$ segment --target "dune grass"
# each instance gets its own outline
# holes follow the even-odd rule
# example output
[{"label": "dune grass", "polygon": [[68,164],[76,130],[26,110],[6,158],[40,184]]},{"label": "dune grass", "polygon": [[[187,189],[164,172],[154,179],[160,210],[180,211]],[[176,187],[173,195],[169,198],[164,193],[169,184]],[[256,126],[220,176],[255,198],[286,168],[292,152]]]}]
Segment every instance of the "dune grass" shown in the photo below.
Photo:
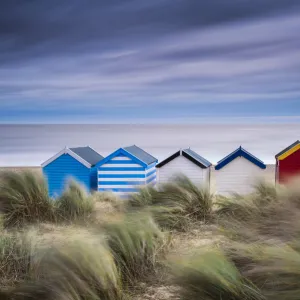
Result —
[{"label": "dune grass", "polygon": [[105,225],[105,230],[109,246],[115,258],[117,264],[121,271],[123,281],[127,283],[127,285],[133,285],[136,280],[144,278],[154,272],[160,256],[166,249],[168,245],[168,241],[166,238],[166,234],[162,233],[161,231],[151,217],[147,214],[143,213],[126,215],[125,219],[116,222],[112,222]]},{"label": "dune grass", "polygon": [[217,250],[202,250],[194,254],[179,260],[172,261],[172,270],[174,277],[175,283],[181,287],[180,292],[180,299],[189,300],[197,299],[218,300],[222,299],[235,300],[249,299],[253,300],[258,299],[264,299],[260,292],[250,281],[243,277],[239,271],[226,255]]},{"label": "dune grass", "polygon": [[36,235],[35,231],[30,230],[25,232],[17,232],[15,231],[10,233],[6,232],[2,232],[0,239],[0,288],[6,288],[17,285],[25,280],[27,280],[34,271],[36,264],[34,259],[36,254],[37,248],[37,243]]},{"label": "dune grass", "polygon": [[5,227],[13,227],[11,226],[19,227],[38,222],[51,222],[55,220],[55,210],[53,201],[49,198],[47,186],[45,179],[40,175],[31,171],[26,171],[18,172],[9,171],[0,173],[0,209],[3,214],[3,222]]},{"label": "dune grass", "polygon": [[252,194],[246,196],[234,195],[230,198],[218,199],[225,202],[219,204],[219,209],[217,213],[221,219],[222,231],[225,235],[226,241],[205,251],[199,249],[192,255],[180,259],[176,258],[172,262],[172,269],[174,276],[174,282],[181,287],[181,294],[180,299],[242,299],[255,299],[278,300],[283,299],[294,300],[299,298],[300,286],[299,282],[300,268],[300,246],[299,242],[300,232],[300,195],[298,186],[276,187],[263,183],[259,183]]},{"label": "dune grass", "polygon": [[[41,178],[31,173],[6,173],[1,175],[0,196],[4,227],[10,227],[8,231],[2,229],[0,240],[0,299],[93,300],[120,300],[127,299],[138,283],[158,276],[172,278],[171,284],[180,288],[176,297],[180,299],[229,300],[278,300],[282,299],[295,300],[299,298],[300,288],[300,191],[298,183],[285,187],[276,187],[261,182],[256,185],[254,192],[246,196],[236,195],[226,198],[218,198],[217,209],[212,209],[214,197],[206,190],[195,186],[187,178],[181,177],[168,184],[156,188],[148,187],[133,195],[126,204],[112,194],[102,193],[87,194],[81,186],[72,181],[54,204],[48,196],[44,180],[39,187]],[[205,247],[199,242],[200,248],[188,251],[189,255],[171,250],[172,257],[163,264],[171,242],[169,231],[182,236],[189,236],[189,223],[202,223],[208,221],[217,223],[223,236],[216,244],[211,243]],[[63,226],[71,227],[76,231],[84,228],[81,234],[76,234],[70,230],[66,230],[59,239],[45,238],[41,232],[38,240],[25,225],[40,222],[63,222]],[[103,222],[93,222],[97,204],[108,204],[111,209],[111,218],[103,218]],[[83,221],[88,222],[90,226],[81,227]],[[179,233],[174,229],[188,231]],[[11,230],[13,226],[17,227],[15,232]],[[159,274],[163,268],[165,274]],[[108,209],[105,205],[100,209]]]},{"label": "dune grass", "polygon": [[63,220],[71,222],[80,221],[78,220],[85,221],[92,217],[92,214],[94,212],[95,204],[94,199],[88,194],[84,187],[72,179],[68,184],[61,196],[57,198],[55,204],[57,211],[58,216]]},{"label": "dune grass", "polygon": [[163,228],[181,230],[187,230],[190,222],[201,221],[208,221],[212,216],[213,199],[214,197],[206,187],[198,187],[194,184],[186,177],[182,175],[177,177],[170,183],[160,185],[157,189],[152,187],[147,187],[140,190],[139,193],[133,195],[129,200],[129,208],[134,209],[140,209],[145,208],[152,213],[156,222]]},{"label": "dune grass", "polygon": [[111,254],[104,241],[94,236],[88,236],[83,240],[79,240],[49,247],[40,251],[39,255],[40,259],[34,274],[31,279],[11,290],[9,296],[13,299],[50,299],[48,300],[64,299],[109,300],[117,300],[122,298],[123,291],[118,270]]}]

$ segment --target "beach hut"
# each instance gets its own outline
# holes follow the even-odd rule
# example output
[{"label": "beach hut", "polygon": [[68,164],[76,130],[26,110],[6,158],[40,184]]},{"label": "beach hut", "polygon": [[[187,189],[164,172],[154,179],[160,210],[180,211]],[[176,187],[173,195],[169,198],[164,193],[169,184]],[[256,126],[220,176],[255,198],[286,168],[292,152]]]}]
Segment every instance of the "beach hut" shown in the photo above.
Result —
[{"label": "beach hut", "polygon": [[276,182],[280,183],[284,183],[290,179],[292,177],[296,175],[300,175],[300,142],[298,139],[297,141],[286,148],[280,152],[275,156],[276,160]]},{"label": "beach hut", "polygon": [[51,197],[58,196],[62,193],[67,181],[72,178],[85,186],[88,191],[97,190],[97,171],[96,164],[104,158],[89,146],[86,147],[65,148],[42,164],[43,172],[48,182],[49,193]]},{"label": "beach hut", "polygon": [[110,191],[114,192],[124,199],[131,193],[137,192],[139,187],[149,184],[156,184],[156,171],[155,167],[157,163],[157,159],[137,146],[133,145],[128,147],[120,148],[102,160],[98,165],[98,191]]},{"label": "beach hut", "polygon": [[247,194],[251,192],[256,179],[257,179],[264,175],[266,166],[263,162],[253,155],[241,147],[240,147],[234,151],[218,162],[215,168],[215,173],[216,193],[224,195],[228,195],[232,193]]},{"label": "beach hut", "polygon": [[182,174],[188,177],[192,182],[198,186],[204,185],[209,187],[210,181],[210,169],[211,163],[207,160],[192,150],[190,149],[184,149],[178,151],[156,165],[157,171],[157,179],[158,183],[162,183],[171,182],[173,178],[177,175]]}]

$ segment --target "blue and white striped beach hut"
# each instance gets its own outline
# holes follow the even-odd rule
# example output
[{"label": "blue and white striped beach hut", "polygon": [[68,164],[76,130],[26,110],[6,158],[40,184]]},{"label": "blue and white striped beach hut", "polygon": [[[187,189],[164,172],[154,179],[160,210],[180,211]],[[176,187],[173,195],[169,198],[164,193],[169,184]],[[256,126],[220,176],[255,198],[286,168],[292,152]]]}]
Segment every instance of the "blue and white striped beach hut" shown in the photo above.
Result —
[{"label": "blue and white striped beach hut", "polygon": [[125,198],[131,193],[137,192],[139,187],[149,184],[156,184],[156,169],[157,159],[151,155],[135,145],[127,147],[120,148],[105,158],[97,165],[98,169],[98,191],[111,191],[117,193],[120,197]]},{"label": "blue and white striped beach hut", "polygon": [[43,174],[47,178],[49,193],[51,197],[59,196],[64,189],[68,180],[72,178],[82,184],[87,190],[89,192],[93,190],[97,190],[97,169],[96,164],[104,158],[89,146],[81,147],[70,148],[66,147],[46,161],[42,164]]}]

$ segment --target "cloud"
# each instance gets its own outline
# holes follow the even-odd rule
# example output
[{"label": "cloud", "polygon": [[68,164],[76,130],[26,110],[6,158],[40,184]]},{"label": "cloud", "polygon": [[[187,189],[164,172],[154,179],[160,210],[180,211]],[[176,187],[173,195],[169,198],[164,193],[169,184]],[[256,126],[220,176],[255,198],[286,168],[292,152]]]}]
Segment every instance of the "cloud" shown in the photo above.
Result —
[{"label": "cloud", "polygon": [[262,114],[261,101],[268,107],[272,101],[285,102],[291,113],[295,112],[292,104],[300,95],[299,81],[300,73],[299,35],[300,29],[300,1],[292,0],[283,1],[277,0],[254,1],[228,0],[183,1],[179,0],[155,0],[144,2],[133,0],[90,1],[88,5],[80,1],[36,1],[7,0],[0,3],[0,117],[11,115],[12,119],[27,118],[71,118],[80,112],[86,120],[97,113],[102,116],[104,111],[112,120],[131,109],[142,117],[151,118],[147,112],[172,105],[179,111],[172,110],[173,118],[179,117],[181,112],[193,114],[192,109],[205,108],[204,114],[214,114],[212,102],[229,106],[233,109],[236,102],[244,102],[247,108],[252,102],[256,110],[252,114]]}]

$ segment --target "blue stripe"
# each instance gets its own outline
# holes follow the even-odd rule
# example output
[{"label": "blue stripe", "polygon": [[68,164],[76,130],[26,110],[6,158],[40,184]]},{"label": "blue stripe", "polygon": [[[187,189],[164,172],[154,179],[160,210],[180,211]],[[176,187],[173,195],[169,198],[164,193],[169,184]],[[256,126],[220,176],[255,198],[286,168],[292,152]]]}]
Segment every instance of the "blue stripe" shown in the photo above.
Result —
[{"label": "blue stripe", "polygon": [[101,167],[97,170],[102,171],[144,171],[144,168],[142,167],[128,167],[130,168],[122,167],[114,168],[110,167],[106,168],[107,167]]},{"label": "blue stripe", "polygon": [[156,176],[147,180],[146,181],[147,184],[153,181],[154,180],[156,180]]},{"label": "blue stripe", "polygon": [[115,157],[124,156],[125,156],[131,159],[138,164],[143,165],[141,166],[147,167],[147,164],[144,162],[140,160],[136,157],[132,155],[128,152],[122,148],[119,148],[119,149],[109,155],[102,160],[97,164],[97,166],[101,166],[105,164]]},{"label": "blue stripe", "polygon": [[137,163],[131,160],[111,160],[106,163],[107,164],[135,164]]},{"label": "blue stripe", "polygon": [[152,175],[157,171],[155,170],[152,171],[148,173],[147,173],[146,177],[148,177]]},{"label": "blue stripe", "polygon": [[143,185],[146,183],[143,181],[131,181],[133,182],[129,181],[100,181],[99,180],[98,185]]},{"label": "blue stripe", "polygon": [[150,165],[146,167],[146,171],[148,169],[150,169],[156,166],[157,162],[155,162]]},{"label": "blue stripe", "polygon": [[145,178],[145,175],[143,174],[98,174],[98,178]]},{"label": "blue stripe", "polygon": [[139,190],[140,189],[132,188],[98,188],[98,191],[105,191],[120,192],[138,192]]}]

